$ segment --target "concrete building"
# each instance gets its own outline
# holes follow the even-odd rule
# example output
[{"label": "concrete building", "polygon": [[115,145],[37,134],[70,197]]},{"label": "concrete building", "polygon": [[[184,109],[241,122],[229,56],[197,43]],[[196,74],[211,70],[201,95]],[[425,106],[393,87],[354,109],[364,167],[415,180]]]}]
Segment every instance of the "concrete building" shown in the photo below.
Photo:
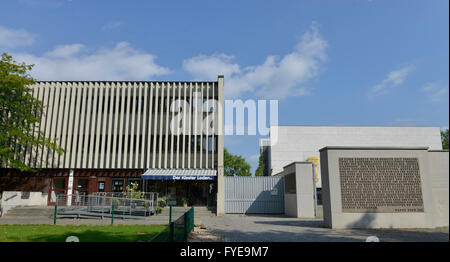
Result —
[{"label": "concrete building", "polygon": [[223,212],[223,96],[224,77],[220,75],[217,81],[205,82],[130,82],[100,81],[38,82],[32,86],[34,96],[43,102],[46,107],[41,122],[34,129],[44,131],[46,137],[56,138],[66,152],[62,155],[40,148],[15,149],[24,151],[23,161],[32,167],[40,170],[35,173],[25,173],[3,166],[0,170],[0,191],[17,191],[40,192],[48,194],[48,204],[54,204],[57,195],[84,194],[90,194],[94,192],[123,192],[130,183],[137,183],[141,191],[156,192],[179,206],[182,198],[187,197],[190,205],[217,206],[218,213]]},{"label": "concrete building", "polygon": [[440,127],[406,127],[384,126],[270,126],[270,138],[260,140],[260,149],[264,157],[265,171],[265,175],[276,175],[283,172],[283,167],[294,162],[309,161],[315,163],[316,167],[316,187],[320,189],[322,186],[321,182],[320,163],[319,159],[320,155],[319,150],[324,147],[331,146],[383,147],[426,147],[432,150],[442,150],[442,146],[440,132]]}]

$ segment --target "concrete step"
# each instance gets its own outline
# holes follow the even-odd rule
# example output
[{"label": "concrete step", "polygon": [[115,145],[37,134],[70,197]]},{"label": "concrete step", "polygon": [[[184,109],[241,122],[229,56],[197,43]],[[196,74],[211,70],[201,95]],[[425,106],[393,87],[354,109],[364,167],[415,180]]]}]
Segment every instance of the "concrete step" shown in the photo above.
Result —
[{"label": "concrete step", "polygon": [[[153,223],[168,224],[169,220],[169,216],[156,215],[158,216],[153,216],[150,218],[148,219],[151,220]],[[198,216],[200,217],[195,216],[194,219],[195,223],[201,222],[202,218],[202,217],[206,217],[204,216]],[[172,221],[176,221],[179,217],[172,217]]]},{"label": "concrete step", "polygon": [[[194,212],[194,215],[195,217],[200,216],[215,216],[216,214],[217,213],[207,212],[198,212],[200,213]],[[172,212],[172,216],[180,216],[184,214],[186,212]],[[169,215],[171,214],[168,212],[163,212],[159,214],[158,215],[170,216]]]},{"label": "concrete step", "polygon": [[[213,208],[209,208],[202,206],[200,207],[194,207],[194,213],[215,213],[217,209]],[[188,211],[192,207],[186,207],[188,208],[182,207],[172,207],[172,212],[175,213],[175,212],[179,213],[183,213]],[[168,213],[170,212],[170,208],[169,207],[165,207],[162,212],[166,212]]]},{"label": "concrete step", "polygon": [[6,212],[7,213],[2,216],[7,218],[20,217],[49,217],[53,215],[54,211],[54,207],[50,207],[42,206],[44,207],[38,206],[40,207],[32,206],[20,206],[12,208]]}]

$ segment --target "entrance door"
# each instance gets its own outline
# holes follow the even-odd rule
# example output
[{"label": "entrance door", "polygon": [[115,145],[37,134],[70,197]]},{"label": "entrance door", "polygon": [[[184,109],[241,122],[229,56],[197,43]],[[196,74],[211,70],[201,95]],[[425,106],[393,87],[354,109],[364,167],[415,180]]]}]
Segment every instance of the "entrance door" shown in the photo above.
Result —
[{"label": "entrance door", "polygon": [[63,177],[59,178],[56,177],[51,179],[48,202],[49,205],[55,205],[56,201],[59,200],[58,204],[65,204],[67,200],[62,197],[66,194],[67,179]]},{"label": "entrance door", "polygon": [[208,199],[207,182],[203,181],[198,182],[196,181],[197,182],[192,182],[187,185],[189,185],[188,196],[189,200],[189,204],[195,206],[207,206]]},{"label": "entrance door", "polygon": [[177,190],[176,186],[173,185],[168,187],[167,198],[167,203],[168,205],[172,205],[176,206],[177,204]]},{"label": "entrance door", "polygon": [[87,201],[87,200],[86,196],[88,195],[88,191],[89,179],[84,179],[78,178],[75,184],[75,188],[74,193],[75,199],[72,199],[72,201],[74,201],[77,203],[83,203]]}]

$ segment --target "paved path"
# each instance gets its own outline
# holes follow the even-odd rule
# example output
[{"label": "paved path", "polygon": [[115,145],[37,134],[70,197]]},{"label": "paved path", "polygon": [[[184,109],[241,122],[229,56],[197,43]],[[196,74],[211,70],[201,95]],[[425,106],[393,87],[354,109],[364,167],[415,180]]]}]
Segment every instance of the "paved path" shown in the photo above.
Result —
[{"label": "paved path", "polygon": [[219,241],[236,242],[236,241],[247,242],[251,241],[262,242],[350,242],[364,242],[368,236],[375,236],[379,238],[381,242],[416,241],[449,241],[449,233],[448,228],[432,229],[405,229],[401,230],[393,229],[366,230],[360,229],[334,230],[322,227],[322,220],[305,220],[290,218],[283,216],[254,215],[250,216],[242,215],[223,215],[225,216],[211,218],[205,217],[200,218],[201,222],[208,230],[212,234],[218,236]]}]

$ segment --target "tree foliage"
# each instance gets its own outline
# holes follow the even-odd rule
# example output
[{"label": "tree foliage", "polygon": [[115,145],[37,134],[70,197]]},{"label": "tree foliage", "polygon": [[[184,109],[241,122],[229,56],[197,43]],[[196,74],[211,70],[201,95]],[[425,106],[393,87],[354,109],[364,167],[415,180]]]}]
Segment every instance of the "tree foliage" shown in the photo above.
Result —
[{"label": "tree foliage", "polygon": [[255,172],[255,176],[264,176],[264,168],[265,170],[264,160],[262,152],[261,152],[259,157],[259,161],[258,166]]},{"label": "tree foliage", "polygon": [[9,54],[3,53],[0,59],[0,166],[12,168],[17,168],[23,171],[35,171],[25,163],[26,156],[33,160],[43,158],[36,153],[41,152],[44,147],[51,151],[60,154],[64,152],[62,148],[56,144],[56,139],[52,140],[46,137],[38,128],[44,109],[43,103],[33,96],[33,90],[28,87],[36,82],[30,75],[29,72],[34,65],[18,64]]},{"label": "tree foliage", "polygon": [[443,149],[449,149],[449,129],[444,130],[446,131],[441,131],[441,135],[442,145]]},{"label": "tree foliage", "polygon": [[234,155],[229,153],[225,147],[224,150],[224,175],[227,176],[250,176],[252,175],[250,171],[251,167],[241,155]]}]

